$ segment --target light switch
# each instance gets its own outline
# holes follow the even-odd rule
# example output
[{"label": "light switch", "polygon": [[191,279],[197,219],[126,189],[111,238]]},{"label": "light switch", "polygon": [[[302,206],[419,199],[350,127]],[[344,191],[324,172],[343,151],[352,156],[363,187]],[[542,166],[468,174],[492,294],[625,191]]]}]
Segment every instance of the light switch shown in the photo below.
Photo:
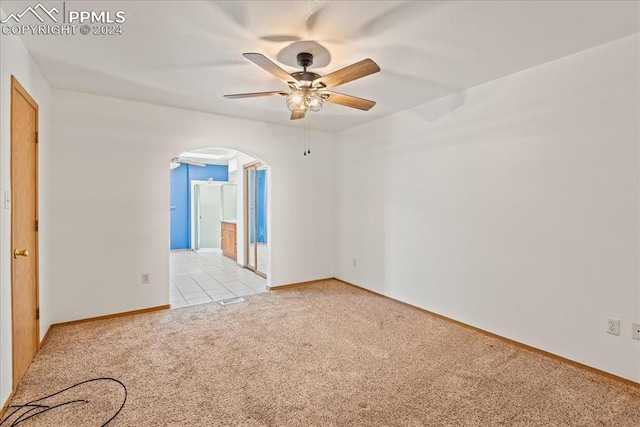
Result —
[{"label": "light switch", "polygon": [[4,191],[3,203],[4,209],[8,210],[9,209],[10,209],[11,202],[10,193],[9,191]]}]

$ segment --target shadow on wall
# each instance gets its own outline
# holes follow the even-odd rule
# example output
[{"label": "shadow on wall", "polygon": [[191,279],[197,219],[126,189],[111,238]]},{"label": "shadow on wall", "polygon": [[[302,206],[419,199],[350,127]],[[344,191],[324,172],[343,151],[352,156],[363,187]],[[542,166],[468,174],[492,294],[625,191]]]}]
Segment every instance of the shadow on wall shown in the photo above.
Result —
[{"label": "shadow on wall", "polygon": [[508,79],[500,79],[500,80],[476,87],[472,98],[466,89],[437,99],[410,110],[411,114],[424,121],[429,122],[435,122],[442,119],[463,108],[476,108],[484,104],[493,98],[507,82]]}]

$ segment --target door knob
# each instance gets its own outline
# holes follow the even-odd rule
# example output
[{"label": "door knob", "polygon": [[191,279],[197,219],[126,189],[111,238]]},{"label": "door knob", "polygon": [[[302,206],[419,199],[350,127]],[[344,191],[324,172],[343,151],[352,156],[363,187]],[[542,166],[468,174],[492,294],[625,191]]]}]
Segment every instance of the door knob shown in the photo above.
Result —
[{"label": "door knob", "polygon": [[15,251],[14,249],[14,258],[17,258],[18,256],[22,256],[26,257],[29,256],[29,253],[27,249],[24,249],[20,250],[16,249]]}]

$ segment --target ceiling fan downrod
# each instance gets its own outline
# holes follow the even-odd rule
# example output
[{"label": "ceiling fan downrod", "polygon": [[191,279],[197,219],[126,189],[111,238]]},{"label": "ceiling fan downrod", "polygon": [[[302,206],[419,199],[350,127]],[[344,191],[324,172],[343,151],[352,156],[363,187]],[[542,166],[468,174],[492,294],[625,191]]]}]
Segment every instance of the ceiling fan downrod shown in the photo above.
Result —
[{"label": "ceiling fan downrod", "polygon": [[313,55],[309,53],[305,52],[302,52],[297,54],[296,59],[297,57],[297,64],[302,67],[303,67],[303,72],[307,72],[307,67],[310,67],[313,63]]}]

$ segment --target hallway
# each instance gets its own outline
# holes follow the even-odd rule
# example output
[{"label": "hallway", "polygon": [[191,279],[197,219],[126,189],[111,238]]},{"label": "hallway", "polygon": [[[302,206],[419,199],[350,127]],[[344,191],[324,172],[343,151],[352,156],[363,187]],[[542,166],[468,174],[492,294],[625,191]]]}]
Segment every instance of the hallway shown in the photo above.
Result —
[{"label": "hallway", "polygon": [[228,299],[266,292],[266,280],[247,269],[238,266],[234,260],[224,256],[221,252],[203,253],[198,253],[194,251],[177,251],[171,252],[170,277],[170,298],[171,308],[175,308],[211,302],[217,302]]}]

